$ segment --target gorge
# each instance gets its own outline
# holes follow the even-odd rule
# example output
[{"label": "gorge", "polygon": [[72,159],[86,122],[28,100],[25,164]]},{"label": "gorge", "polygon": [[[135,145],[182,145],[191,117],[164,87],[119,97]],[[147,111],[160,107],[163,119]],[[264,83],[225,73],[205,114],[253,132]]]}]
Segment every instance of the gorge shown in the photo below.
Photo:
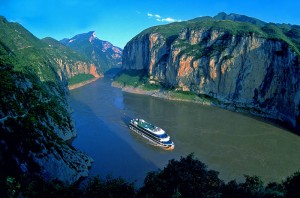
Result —
[{"label": "gorge", "polygon": [[[111,87],[111,78],[108,74],[114,69],[121,70],[115,81],[126,72],[136,88],[143,84],[156,89],[160,95],[165,89],[210,100],[213,105],[273,119],[290,127],[299,135],[300,125],[300,51],[300,26],[295,25],[267,23],[254,18],[241,15],[221,13],[214,17],[204,17],[148,28],[130,40],[123,50],[107,41],[100,40],[93,31],[58,41],[50,37],[39,39],[19,24],[15,22],[8,22],[4,17],[0,17],[0,137],[0,165],[1,171],[0,178],[37,177],[44,181],[58,181],[68,185],[73,184],[88,176],[91,168],[93,175],[100,173],[109,174],[111,166],[126,173],[125,177],[134,176],[141,183],[147,172],[164,167],[167,161],[196,151],[196,156],[221,172],[222,179],[227,180],[236,179],[243,174],[261,174],[264,181],[282,181],[284,177],[293,173],[299,164],[297,156],[299,147],[298,136],[254,117],[249,117],[213,107],[163,100],[123,93],[118,89]],[[165,153],[142,143],[127,133],[127,123],[130,117],[140,117],[140,115],[169,130],[179,148],[172,153]],[[91,82],[95,82],[86,87],[71,91],[71,100],[69,90]],[[121,167],[125,152],[129,160]],[[72,105],[76,106],[78,112],[73,112]],[[136,164],[140,164],[139,170],[132,167]],[[93,160],[90,156],[94,157],[96,165],[92,167]],[[110,77],[94,81],[106,75]]]},{"label": "gorge", "polygon": [[84,153],[76,150],[67,141],[77,136],[73,121],[70,115],[72,111],[69,103],[68,80],[81,76],[91,75],[94,79],[103,75],[91,60],[61,44],[61,43],[49,37],[41,40],[37,38],[18,23],[8,22],[4,17],[0,17],[0,40],[1,106],[0,112],[1,138],[0,149],[1,169],[6,171],[1,171],[1,177],[5,177],[5,175],[16,176],[24,174],[33,176],[37,175],[47,181],[56,180],[71,184],[88,175],[88,171],[93,161],[91,158]]},{"label": "gorge", "polygon": [[253,18],[234,14],[228,15],[221,13],[215,17],[204,17],[182,22],[178,22],[162,26],[152,27],[143,31],[132,39],[125,47],[123,53],[123,70],[145,70],[150,82],[165,87],[206,96],[216,99],[219,106],[229,106],[235,109],[242,109],[255,115],[272,118],[286,123],[299,132],[300,122],[300,112],[299,49],[300,27],[295,25],[283,25],[263,22]]}]

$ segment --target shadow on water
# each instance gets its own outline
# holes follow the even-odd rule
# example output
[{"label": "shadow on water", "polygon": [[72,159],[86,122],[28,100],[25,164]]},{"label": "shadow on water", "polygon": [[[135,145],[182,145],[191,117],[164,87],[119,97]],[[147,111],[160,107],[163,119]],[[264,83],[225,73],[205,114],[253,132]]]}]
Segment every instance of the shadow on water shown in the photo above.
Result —
[{"label": "shadow on water", "polygon": [[[91,170],[92,175],[99,174],[104,177],[111,172],[115,177],[122,176],[132,181],[136,179],[141,184],[147,172],[156,170],[165,166],[170,159],[177,159],[193,152],[197,158],[207,164],[210,169],[220,171],[220,177],[226,181],[233,179],[243,178],[244,174],[260,176],[263,181],[279,181],[299,169],[300,165],[299,151],[300,147],[299,137],[274,126],[246,116],[218,108],[189,103],[170,101],[147,96],[124,93],[119,89],[111,87],[111,80],[103,78],[84,87],[71,91],[71,104],[74,109],[74,116],[78,136],[73,143],[75,147],[89,154],[95,161]],[[144,139],[131,132],[127,126],[130,119],[136,117],[144,119],[165,129],[175,143],[175,149],[171,151],[165,151],[151,145]]]},{"label": "shadow on water", "polygon": [[[117,105],[113,109],[115,100],[107,100],[105,104],[103,100],[99,100],[97,107],[93,106],[98,98],[93,98],[92,87],[86,87],[71,92],[71,104],[74,110],[73,117],[74,118],[77,132],[77,136],[72,143],[74,147],[86,153],[94,159],[94,162],[90,171],[91,176],[99,175],[103,178],[110,174],[113,177],[123,177],[131,181],[136,181],[137,186],[141,186],[146,174],[146,173],[152,170],[157,170],[158,167],[148,160],[142,157],[127,142],[131,136],[126,124],[131,119],[121,112]],[[122,120],[119,122],[116,120]]]},{"label": "shadow on water", "polygon": [[110,69],[104,73],[105,78],[112,78],[118,74],[121,70],[120,68],[112,68]]}]

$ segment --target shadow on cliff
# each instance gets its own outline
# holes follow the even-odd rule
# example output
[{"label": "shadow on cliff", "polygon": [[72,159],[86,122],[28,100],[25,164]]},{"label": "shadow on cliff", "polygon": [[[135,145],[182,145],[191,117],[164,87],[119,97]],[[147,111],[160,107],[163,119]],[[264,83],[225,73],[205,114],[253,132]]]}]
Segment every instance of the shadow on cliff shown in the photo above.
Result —
[{"label": "shadow on cliff", "polygon": [[[299,69],[297,68],[298,58],[291,55],[289,50],[288,45],[279,43],[274,41],[269,41],[261,47],[248,50],[245,47],[244,51],[248,54],[239,54],[234,59],[242,61],[238,69],[232,68],[231,73],[222,71],[222,65],[227,59],[220,59],[222,64],[218,64],[216,71],[218,78],[217,87],[213,87],[218,93],[209,92],[208,94],[218,100],[220,97],[216,96],[220,93],[221,97],[231,102],[226,109],[238,112],[242,112],[255,119],[266,122],[275,126],[294,133],[300,135],[299,128],[300,130],[299,114],[296,109],[297,109],[297,94],[300,81],[295,81],[299,75]],[[205,69],[208,76],[211,71],[208,62]],[[234,90],[226,92],[233,84]],[[220,99],[221,105],[216,105],[221,107],[225,102]]]},{"label": "shadow on cliff", "polygon": [[[70,102],[74,112],[72,116],[75,122],[75,127],[77,131],[77,136],[73,141],[72,145],[77,149],[86,153],[94,159],[94,162],[90,171],[91,176],[99,175],[103,178],[109,175],[113,177],[123,177],[130,181],[135,181],[136,186],[141,186],[147,173],[158,169],[158,167],[148,160],[144,158],[129,144],[127,136],[130,136],[129,130],[126,124],[129,118],[124,116],[124,115],[112,107],[110,107],[111,102],[105,103],[105,107],[101,106],[101,102],[91,105],[91,103],[87,104],[84,100],[88,100],[94,96],[88,94],[89,90],[84,87],[72,91],[70,94],[71,98]],[[93,86],[94,83],[90,85]]]},{"label": "shadow on cliff", "polygon": [[104,73],[104,76],[107,78],[112,78],[116,76],[121,70],[121,68],[112,68],[110,69]]}]

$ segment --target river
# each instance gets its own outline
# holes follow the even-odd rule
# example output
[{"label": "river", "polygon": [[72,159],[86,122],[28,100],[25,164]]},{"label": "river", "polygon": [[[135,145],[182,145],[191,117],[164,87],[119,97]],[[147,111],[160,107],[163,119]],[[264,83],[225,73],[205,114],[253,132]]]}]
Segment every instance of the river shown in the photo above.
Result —
[{"label": "river", "polygon": [[[196,158],[207,164],[209,169],[220,171],[220,178],[226,181],[233,179],[241,180],[244,174],[251,175],[259,175],[264,182],[279,181],[300,169],[300,137],[286,130],[254,118],[215,107],[205,106],[199,104],[166,100],[149,96],[126,93],[117,88],[111,87],[111,79],[101,78],[95,82],[80,88],[70,91],[71,99],[71,105],[74,110],[73,117],[75,121],[78,135],[73,142],[74,147],[85,152],[95,160],[90,172],[91,175],[99,175],[103,178],[109,175],[113,177],[122,177],[134,182],[139,186],[142,184],[147,172],[161,169],[173,158],[177,159],[193,152]],[[141,118],[165,129],[175,143],[175,149],[171,151],[166,151],[152,145],[144,139],[130,131],[127,126],[130,118]]]}]

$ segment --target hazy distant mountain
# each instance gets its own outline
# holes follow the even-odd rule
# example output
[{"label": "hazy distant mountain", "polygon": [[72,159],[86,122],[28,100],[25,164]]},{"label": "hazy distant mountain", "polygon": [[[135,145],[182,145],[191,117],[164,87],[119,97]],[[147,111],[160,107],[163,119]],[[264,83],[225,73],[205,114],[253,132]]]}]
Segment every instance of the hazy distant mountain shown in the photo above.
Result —
[{"label": "hazy distant mountain", "polygon": [[111,69],[118,68],[120,68],[122,63],[122,49],[111,44],[110,42],[101,40],[96,37],[96,33],[94,31],[90,31],[90,32],[77,35],[69,39],[66,38],[60,41],[63,44],[83,54],[96,64],[96,66],[99,71],[105,72]]}]

